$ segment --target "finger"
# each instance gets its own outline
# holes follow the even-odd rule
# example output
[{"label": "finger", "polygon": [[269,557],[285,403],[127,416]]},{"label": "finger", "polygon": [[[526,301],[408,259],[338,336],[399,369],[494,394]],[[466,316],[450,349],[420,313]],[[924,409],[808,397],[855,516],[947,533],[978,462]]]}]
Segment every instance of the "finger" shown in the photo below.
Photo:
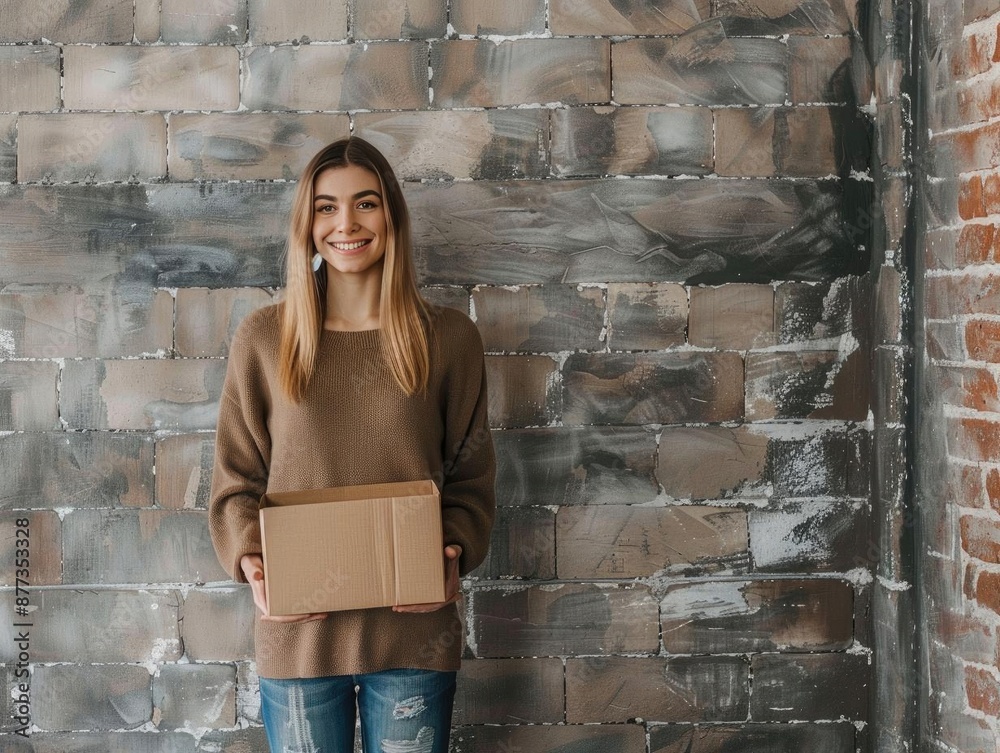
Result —
[{"label": "finger", "polygon": [[449,545],[445,547],[445,552],[446,556],[450,559],[457,560],[460,556],[462,552],[462,547],[459,545]]}]

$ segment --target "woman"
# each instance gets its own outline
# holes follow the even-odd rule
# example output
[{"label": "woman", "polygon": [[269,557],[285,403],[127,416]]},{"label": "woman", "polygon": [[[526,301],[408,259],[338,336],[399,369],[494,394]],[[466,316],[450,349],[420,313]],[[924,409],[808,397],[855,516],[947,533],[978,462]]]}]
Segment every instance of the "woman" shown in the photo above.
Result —
[{"label": "woman", "polygon": [[[220,406],[210,507],[210,531],[220,561],[235,581],[250,583],[255,604],[255,647],[265,728],[272,751],[352,752],[357,706],[365,751],[447,751],[452,706],[463,641],[457,606],[460,578],[484,560],[493,521],[495,460],[488,425],[483,346],[475,325],[463,313],[425,303],[418,294],[412,260],[409,216],[399,184],[385,158],[367,142],[353,136],[331,144],[316,155],[302,173],[294,200],[287,246],[287,285],[283,302],[257,310],[243,320],[233,338]],[[433,478],[441,490],[447,599],[439,603],[267,618],[257,502],[263,493]]]}]

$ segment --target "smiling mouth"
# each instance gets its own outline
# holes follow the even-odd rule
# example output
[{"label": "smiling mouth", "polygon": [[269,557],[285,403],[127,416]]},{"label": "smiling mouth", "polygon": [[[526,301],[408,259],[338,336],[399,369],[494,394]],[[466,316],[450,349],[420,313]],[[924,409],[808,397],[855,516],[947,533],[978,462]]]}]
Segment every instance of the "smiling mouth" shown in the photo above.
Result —
[{"label": "smiling mouth", "polygon": [[358,249],[370,243],[371,239],[364,240],[353,242],[329,242],[329,245],[340,250],[349,251]]}]

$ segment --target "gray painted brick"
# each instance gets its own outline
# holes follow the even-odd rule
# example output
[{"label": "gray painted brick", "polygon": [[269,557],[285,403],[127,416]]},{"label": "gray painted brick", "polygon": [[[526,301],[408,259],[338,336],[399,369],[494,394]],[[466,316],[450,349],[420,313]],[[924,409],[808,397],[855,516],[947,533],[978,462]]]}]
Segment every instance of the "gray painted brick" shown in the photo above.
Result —
[{"label": "gray painted brick", "polygon": [[249,0],[250,36],[252,43],[257,44],[298,40],[327,41],[344,39],[347,35],[348,3],[341,1],[331,3],[326,0],[285,0],[279,4],[272,0]]},{"label": "gray painted brick", "polygon": [[[166,733],[114,731],[110,732],[90,732],[56,733],[36,732],[31,734],[30,741],[24,741],[25,747],[5,748],[5,753],[196,753],[211,749],[197,748],[194,737],[189,733]],[[6,745],[8,741],[0,739]],[[15,738],[18,742],[23,738]]]},{"label": "gray painted brick", "polygon": [[708,19],[711,14],[710,0],[697,0],[682,3],[661,0],[550,0],[549,10],[551,33],[558,35],[608,35],[622,36],[645,35],[679,35],[691,27]]},{"label": "gray painted brick", "polygon": [[43,39],[58,43],[128,43],[133,37],[132,0],[85,0],[78,2],[71,0],[5,0],[3,7],[3,22],[0,26],[0,43],[23,42],[37,42]]},{"label": "gray painted brick", "polygon": [[141,359],[117,361],[73,361],[68,363],[64,374],[61,393],[63,418],[74,428],[103,429],[173,429],[190,431],[213,429],[216,425],[218,402],[226,369],[225,361],[218,359]]},{"label": "gray painted brick", "polygon": [[794,0],[790,2],[774,2],[770,0],[717,0],[713,14],[720,17],[727,32],[734,35],[812,34],[817,35],[842,34],[852,29],[850,6],[836,0]]},{"label": "gray painted brick", "polygon": [[14,434],[0,437],[0,445],[5,463],[3,471],[5,482],[0,493],[0,508],[55,508],[70,505],[75,508],[122,506],[147,507],[153,505],[153,438],[135,434],[114,434],[103,432],[52,432],[44,433]]},{"label": "gray painted brick", "polygon": [[681,584],[669,587],[660,603],[661,624],[665,651],[675,654],[709,654],[787,651],[830,651],[848,649],[853,641],[853,588],[849,582],[829,579],[767,580],[712,582]]},{"label": "gray painted brick", "polygon": [[[31,659],[35,662],[112,663],[177,661],[183,652],[178,623],[180,596],[174,591],[48,589],[34,592],[31,597],[32,604],[38,607],[31,633]],[[12,599],[0,599],[0,613],[6,626],[15,622]],[[0,647],[0,661],[13,662],[16,656],[12,642],[4,642]]]},{"label": "gray painted brick", "polygon": [[[61,580],[62,554],[61,523],[57,514],[49,511],[39,511],[29,512],[24,510],[15,512],[0,511],[0,582],[1,586],[14,586],[19,578],[19,585],[30,590],[32,586],[60,584]],[[17,522],[27,520],[27,526]]]},{"label": "gray painted brick", "polygon": [[453,725],[490,724],[525,724],[558,723],[563,722],[563,663],[557,658],[543,659],[477,659],[464,661],[457,680]]},{"label": "gray painted brick", "polygon": [[0,114],[0,182],[10,182],[16,179],[17,122],[19,118],[15,113],[9,114]]},{"label": "gray painted brick", "polygon": [[236,667],[228,665],[178,664],[162,666],[152,682],[153,714],[158,729],[166,730],[229,727],[236,725]]},{"label": "gray painted brick", "polygon": [[407,0],[403,3],[393,0],[368,0],[354,5],[352,32],[356,39],[392,39],[437,38],[444,36],[446,32],[447,6],[437,0]]},{"label": "gray painted brick", "polygon": [[755,39],[731,37],[717,24],[703,24],[681,38],[634,39],[615,43],[612,48],[615,101],[621,104],[687,104],[720,105],[784,103],[788,86],[785,45],[776,39]]},{"label": "gray painted brick", "polygon": [[868,394],[867,381],[871,375],[867,353],[861,347],[846,356],[837,351],[813,351],[749,353],[746,362],[746,416],[748,420],[763,420],[777,418],[836,418],[861,421],[868,416]]},{"label": "gray painted brick", "polygon": [[553,403],[558,399],[553,387],[556,371],[555,360],[546,356],[486,356],[486,371],[488,384],[489,412],[491,427],[518,427],[548,424],[555,414]]},{"label": "gray painted brick", "polygon": [[609,323],[609,347],[613,350],[658,350],[685,343],[688,318],[688,294],[683,286],[670,283],[610,283],[607,289],[607,302]]},{"label": "gray painted brick", "polygon": [[414,108],[427,107],[428,99],[426,43],[418,42],[380,42],[367,44],[263,47],[251,49],[245,59],[244,105],[251,110],[328,110]]},{"label": "gray painted brick", "polygon": [[[63,519],[64,561],[64,581],[68,584],[100,583],[105,584],[128,583],[194,583],[229,580],[219,565],[209,536],[207,514],[201,511],[121,510],[73,511]],[[94,547],[94,541],[106,542],[106,546]]]},{"label": "gray painted brick", "polygon": [[238,51],[232,46],[171,46],[149,47],[126,46],[64,47],[64,90],[65,106],[70,109],[119,110],[233,110],[239,106],[240,64]]},{"label": "gray painted brick", "polygon": [[767,460],[768,437],[755,433],[747,426],[733,428],[712,426],[664,428],[658,445],[656,475],[666,494],[677,499],[714,499],[730,497],[759,497],[766,494],[765,468]]},{"label": "gray painted brick", "polygon": [[568,350],[596,350],[603,347],[604,307],[604,293],[600,288],[592,287],[583,288],[573,285],[548,284],[540,286],[521,287],[515,290],[498,287],[476,287],[472,292],[473,309],[487,351],[526,352],[554,352]]},{"label": "gray painted brick", "polygon": [[158,439],[156,443],[156,505],[168,509],[208,509],[214,458],[215,433],[200,433],[189,435],[175,435]]},{"label": "gray painted brick", "polygon": [[235,330],[245,316],[255,310],[273,302],[271,292],[258,288],[225,289],[213,290],[202,288],[185,288],[177,291],[175,326],[176,347],[179,355],[186,357],[226,356]]},{"label": "gray painted brick", "polygon": [[698,175],[711,173],[713,169],[713,152],[711,111],[697,107],[643,108],[625,107],[599,107],[595,108],[561,108],[552,111],[552,151],[553,173],[558,176],[670,174]]},{"label": "gray painted brick", "polygon": [[842,717],[854,721],[865,721],[868,717],[869,657],[862,654],[766,654],[753,657],[751,661],[754,679],[754,690],[750,708],[751,719],[755,721],[824,720],[836,720]]},{"label": "gray painted brick", "polygon": [[514,590],[504,589],[476,591],[473,601],[473,630],[478,657],[550,656],[624,652],[651,653],[658,649],[658,607],[646,586],[608,587],[585,584],[560,584]]},{"label": "gray painted brick", "polygon": [[787,572],[844,571],[871,564],[866,559],[870,546],[870,512],[865,508],[842,502],[801,501],[785,503],[777,510],[750,510],[749,515],[750,548],[756,571]]},{"label": "gray painted brick", "polygon": [[493,727],[459,727],[453,730],[450,750],[454,753],[520,753],[530,751],[534,753],[598,753],[602,751],[613,751],[617,753],[646,753],[646,743],[644,726],[636,724],[602,726],[592,725],[545,725]]},{"label": "gray painted brick", "polygon": [[679,506],[648,508],[624,505],[568,506],[560,509],[556,519],[557,574],[559,578],[629,578],[649,576],[662,571],[669,573],[705,573],[719,571],[744,571],[749,567],[746,511],[737,509],[696,506]]},{"label": "gray painted brick", "polygon": [[498,509],[491,537],[490,547],[485,561],[469,575],[486,579],[494,579],[515,577],[542,580],[555,578],[555,513],[546,508],[528,507],[502,507]]},{"label": "gray painted brick", "polygon": [[686,352],[682,353],[571,354],[563,366],[564,402],[563,420],[567,424],[630,424],[736,421],[743,417],[743,358],[733,353]]},{"label": "gray painted brick", "polygon": [[497,43],[489,40],[450,40],[432,43],[430,60],[435,107],[480,107],[557,102],[565,104],[610,103],[611,63],[610,44],[606,39],[573,39],[532,39],[508,40]]},{"label": "gray painted brick", "polygon": [[160,0],[134,0],[134,34],[136,42],[157,42],[160,37]]},{"label": "gray painted brick", "polygon": [[862,430],[850,430],[842,432],[830,431],[806,438],[770,442],[768,450],[768,463],[765,476],[773,486],[773,496],[778,497],[839,496],[868,497],[870,478],[871,445],[868,433]]},{"label": "gray painted brick", "polygon": [[58,108],[61,104],[60,85],[60,47],[48,45],[44,46],[0,46],[0,112],[46,111]]},{"label": "gray painted brick", "polygon": [[634,504],[648,502],[657,496],[658,488],[654,473],[656,447],[655,434],[640,428],[624,427],[557,427],[493,432],[498,462],[497,499],[500,506],[594,504]]},{"label": "gray painted brick", "polygon": [[[181,627],[185,653],[192,661],[240,661],[253,658],[254,613],[256,609],[249,587],[218,589],[190,590],[184,598]],[[225,625],[227,630],[220,630],[219,625]]]},{"label": "gray painted brick", "polygon": [[536,178],[548,175],[548,110],[420,111],[381,113],[359,113],[354,117],[355,133],[377,146],[387,156],[399,180],[464,178],[485,179]]},{"label": "gray painted brick", "polygon": [[540,34],[545,31],[546,8],[544,0],[508,0],[501,5],[493,0],[450,0],[450,21],[457,34],[485,35],[497,34],[510,36],[524,34]]},{"label": "gray painted brick", "polygon": [[35,666],[32,681],[34,722],[43,730],[105,730],[134,729],[152,719],[151,678],[146,667],[126,665],[74,666],[55,666]]},{"label": "gray painted brick", "polygon": [[175,180],[227,180],[296,179],[313,155],[336,138],[349,132],[349,119],[346,114],[304,113],[176,113],[169,116],[170,153],[168,159],[170,177]]},{"label": "gray painted brick", "polygon": [[59,113],[21,116],[19,132],[17,175],[20,182],[39,181],[60,182],[150,180],[165,177],[167,164],[166,123],[161,115],[132,113]]},{"label": "gray painted brick", "polygon": [[268,750],[265,728],[260,726],[231,730],[211,730],[200,738],[197,749],[198,753],[244,753]]},{"label": "gray painted brick", "polygon": [[28,362],[6,361],[0,363],[0,431],[44,431],[60,428],[58,405],[57,382],[59,375],[59,364],[55,362]]},{"label": "gray painted brick", "polygon": [[212,44],[239,44],[246,41],[247,17],[247,0],[213,0],[208,6],[200,0],[161,0],[161,37],[164,42],[174,42]]},{"label": "gray painted brick", "polygon": [[469,291],[463,287],[453,286],[425,286],[420,288],[421,296],[430,303],[455,309],[467,314],[470,312],[470,300]]},{"label": "gray painted brick", "polygon": [[741,721],[746,719],[750,701],[749,684],[749,664],[741,657],[638,658],[620,657],[567,658],[566,670],[567,718],[568,723],[623,722],[638,718],[648,721],[668,722]]},{"label": "gray painted brick", "polygon": [[715,172],[722,176],[825,176],[839,173],[838,160],[844,147],[842,134],[849,128],[842,107],[793,107],[726,108],[715,111],[716,154]]},{"label": "gray painted brick", "polygon": [[812,753],[852,753],[856,750],[854,726],[850,723],[827,724],[748,724],[739,726],[679,725],[666,725],[650,728],[650,753],[798,753],[805,751]]},{"label": "gray painted brick", "polygon": [[717,287],[693,287],[690,292],[690,310],[688,340],[692,345],[704,347],[743,350],[766,347],[775,344],[774,323],[774,289],[769,285],[759,285],[732,283]]}]

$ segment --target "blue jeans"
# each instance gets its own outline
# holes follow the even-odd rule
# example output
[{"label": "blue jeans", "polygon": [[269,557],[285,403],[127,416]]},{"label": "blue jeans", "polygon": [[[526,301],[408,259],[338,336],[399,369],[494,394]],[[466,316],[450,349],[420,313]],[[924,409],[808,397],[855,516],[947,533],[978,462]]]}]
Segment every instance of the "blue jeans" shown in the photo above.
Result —
[{"label": "blue jeans", "polygon": [[312,678],[286,679],[260,678],[261,710],[271,753],[352,753],[354,746],[356,707],[360,715],[363,750],[367,753],[447,753],[457,673],[417,669],[392,669],[373,673]]}]

